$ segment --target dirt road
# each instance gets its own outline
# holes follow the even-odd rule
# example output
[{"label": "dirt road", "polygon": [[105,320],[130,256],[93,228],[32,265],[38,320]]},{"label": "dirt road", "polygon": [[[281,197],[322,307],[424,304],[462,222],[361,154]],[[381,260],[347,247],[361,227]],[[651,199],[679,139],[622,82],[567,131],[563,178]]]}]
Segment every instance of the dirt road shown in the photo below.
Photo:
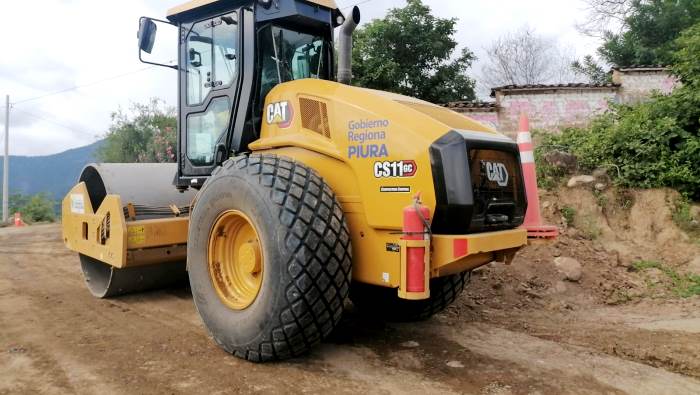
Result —
[{"label": "dirt road", "polygon": [[385,324],[368,320],[350,309],[337,333],[308,356],[288,362],[260,365],[243,362],[219,350],[209,338],[195,310],[188,289],[174,289],[105,300],[94,299],[85,288],[76,255],[63,248],[58,226],[39,226],[22,229],[0,229],[0,393],[84,393],[88,394],[175,393],[417,393],[531,394],[568,393],[700,394],[700,300],[692,299],[607,306],[600,304],[567,304],[564,309],[515,305],[496,308],[484,302],[482,290],[493,286],[488,279],[475,276],[473,287],[451,309],[427,322],[416,324]]}]

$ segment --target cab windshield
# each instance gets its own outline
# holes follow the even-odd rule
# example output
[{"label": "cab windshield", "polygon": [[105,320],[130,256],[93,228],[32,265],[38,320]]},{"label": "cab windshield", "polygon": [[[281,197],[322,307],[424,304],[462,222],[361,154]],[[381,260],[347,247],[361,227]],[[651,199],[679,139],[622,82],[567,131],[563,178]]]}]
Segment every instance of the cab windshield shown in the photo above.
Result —
[{"label": "cab windshield", "polygon": [[326,37],[296,31],[272,25],[261,30],[260,42],[261,54],[261,65],[260,102],[264,101],[265,97],[274,86],[280,83],[294,80],[307,78],[330,79],[329,66],[329,45]]}]

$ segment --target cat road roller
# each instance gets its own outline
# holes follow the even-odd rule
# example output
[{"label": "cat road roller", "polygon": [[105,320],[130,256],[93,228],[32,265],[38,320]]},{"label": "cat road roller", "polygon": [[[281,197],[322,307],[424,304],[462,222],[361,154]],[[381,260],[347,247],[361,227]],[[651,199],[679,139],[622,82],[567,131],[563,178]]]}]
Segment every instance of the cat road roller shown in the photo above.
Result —
[{"label": "cat road roller", "polygon": [[[197,311],[214,340],[230,354],[252,361],[269,361],[299,356],[328,336],[341,319],[346,298],[358,309],[381,319],[408,321],[425,319],[445,308],[460,295],[473,269],[493,261],[509,263],[527,240],[522,224],[527,205],[516,143],[490,128],[442,107],[407,96],[350,86],[352,33],[361,18],[357,6],[344,16],[332,0],[196,0],[169,10],[166,21],[141,17],[138,35],[140,60],[176,69],[179,94],[177,164],[95,164],[85,167],[77,184],[63,200],[63,238],[68,248],[79,253],[84,278],[91,293],[100,298],[163,287],[188,278]],[[178,48],[177,62],[155,62],[161,41]],[[171,31],[173,41],[158,39]]]}]

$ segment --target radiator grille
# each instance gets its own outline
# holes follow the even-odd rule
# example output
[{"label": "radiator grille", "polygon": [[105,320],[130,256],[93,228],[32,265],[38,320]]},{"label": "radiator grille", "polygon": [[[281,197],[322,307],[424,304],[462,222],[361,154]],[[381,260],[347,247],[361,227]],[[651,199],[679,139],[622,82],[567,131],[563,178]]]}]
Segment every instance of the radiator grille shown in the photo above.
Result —
[{"label": "radiator grille", "polygon": [[302,123],[302,127],[311,130],[328,138],[330,138],[330,129],[327,111],[327,105],[323,102],[306,98],[300,98],[299,100]]}]

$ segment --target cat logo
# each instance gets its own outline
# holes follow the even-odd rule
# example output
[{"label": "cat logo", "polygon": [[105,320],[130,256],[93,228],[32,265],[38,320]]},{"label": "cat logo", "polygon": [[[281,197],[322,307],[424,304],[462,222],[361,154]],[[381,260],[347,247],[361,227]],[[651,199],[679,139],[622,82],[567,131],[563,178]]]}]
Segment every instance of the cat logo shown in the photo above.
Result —
[{"label": "cat logo", "polygon": [[499,186],[504,187],[508,185],[509,175],[506,167],[503,163],[497,162],[482,161],[482,168],[485,172],[489,181],[496,182]]},{"label": "cat logo", "polygon": [[286,128],[290,126],[293,116],[293,110],[291,104],[287,101],[282,101],[268,104],[266,111],[266,119],[268,124],[277,124],[281,128]]}]

